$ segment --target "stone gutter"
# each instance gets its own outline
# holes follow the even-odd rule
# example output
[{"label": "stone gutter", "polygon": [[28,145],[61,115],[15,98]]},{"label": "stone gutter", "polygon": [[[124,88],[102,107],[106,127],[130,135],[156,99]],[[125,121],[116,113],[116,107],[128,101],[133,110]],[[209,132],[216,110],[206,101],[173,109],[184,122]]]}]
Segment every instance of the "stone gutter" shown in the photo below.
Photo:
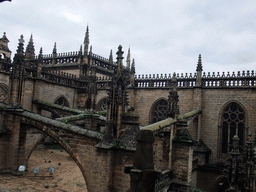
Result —
[{"label": "stone gutter", "polygon": [[143,130],[150,130],[154,132],[164,128],[177,122],[178,121],[172,118],[168,118],[166,119],[161,121],[145,126],[140,129]]},{"label": "stone gutter", "polygon": [[86,112],[84,113],[82,113],[78,115],[69,116],[65,117],[57,118],[54,120],[65,122],[63,123],[68,123],[72,121],[81,120],[88,118],[92,118],[93,117],[101,120],[106,121],[106,117],[102,116],[98,114]]},{"label": "stone gutter", "polygon": [[188,120],[189,118],[193,117],[198,114],[202,113],[202,111],[198,109],[196,109],[194,110],[189,112],[182,115],[179,115],[177,119],[169,118],[166,119],[149,125],[142,127],[141,130],[150,130],[154,132],[159,132],[164,131],[164,129],[173,124],[177,122],[178,121],[184,120]]},{"label": "stone gutter", "polygon": [[50,103],[42,100],[34,100],[33,103],[37,104],[41,105],[39,104],[43,105],[57,109],[64,111],[66,111],[72,113],[81,114],[79,113],[83,113],[85,112],[77,109],[75,109],[64,106],[59,105]]},{"label": "stone gutter", "polygon": [[180,120],[187,120],[192,117],[198,114],[201,114],[202,112],[202,110],[196,109],[194,110],[193,110],[189,112],[182,115],[179,115],[178,118]]},{"label": "stone gutter", "polygon": [[[106,111],[94,112],[86,111],[82,111],[77,109],[69,108],[71,107],[62,106],[57,104],[53,104],[42,100],[34,100],[33,103],[46,106],[56,109],[72,113],[75,113],[81,115],[81,114],[85,115],[89,114],[92,115],[94,114],[96,116],[101,116],[106,114]],[[61,121],[61,118],[57,118],[60,119]],[[104,119],[103,116],[102,119]],[[70,117],[72,117],[71,115]],[[79,120],[78,118],[77,120]]]}]

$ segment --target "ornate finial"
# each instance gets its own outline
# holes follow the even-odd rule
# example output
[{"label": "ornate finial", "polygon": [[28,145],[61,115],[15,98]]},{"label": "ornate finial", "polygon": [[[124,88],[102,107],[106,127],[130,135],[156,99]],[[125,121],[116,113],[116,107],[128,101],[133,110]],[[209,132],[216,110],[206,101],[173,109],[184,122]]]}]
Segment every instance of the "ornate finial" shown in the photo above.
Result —
[{"label": "ornate finial", "polygon": [[131,67],[131,73],[135,74],[135,59],[133,59]]},{"label": "ornate finial", "polygon": [[123,46],[119,45],[118,50],[116,53],[117,55],[117,60],[122,60],[124,58],[123,55],[124,52],[122,51],[122,47]]},{"label": "ornate finial", "polygon": [[127,57],[126,63],[127,63],[126,67],[129,68],[130,68],[130,48],[129,46]]},{"label": "ornate finial", "polygon": [[201,54],[199,54],[197,67],[196,71],[203,71],[202,67]]},{"label": "ornate finial", "polygon": [[24,38],[23,34],[20,36],[19,43],[22,43],[22,45],[25,41],[24,42]]},{"label": "ornate finial", "polygon": [[55,55],[57,54],[56,42],[55,41],[54,46],[52,54]]}]

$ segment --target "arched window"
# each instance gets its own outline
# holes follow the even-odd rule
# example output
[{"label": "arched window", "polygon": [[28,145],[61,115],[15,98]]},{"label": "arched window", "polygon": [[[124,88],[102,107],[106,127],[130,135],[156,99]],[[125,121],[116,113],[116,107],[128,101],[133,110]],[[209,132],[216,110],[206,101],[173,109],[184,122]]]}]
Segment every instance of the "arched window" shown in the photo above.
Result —
[{"label": "arched window", "polygon": [[97,108],[97,111],[107,111],[107,98],[104,98],[102,99],[98,102],[96,110]]},{"label": "arched window", "polygon": [[228,153],[228,144],[232,144],[232,138],[236,135],[238,136],[240,140],[239,145],[243,145],[244,138],[245,122],[245,113],[244,111],[237,103],[233,102],[228,105],[228,106],[224,108],[221,118],[221,126],[222,134],[221,139],[222,143],[221,148],[222,153]]},{"label": "arched window", "polygon": [[168,104],[167,100],[163,99],[162,99],[158,101],[152,106],[151,111],[151,116],[150,120],[151,119],[150,123],[154,123],[162,120],[167,118],[168,116]]},{"label": "arched window", "polygon": [[67,100],[63,97],[60,97],[53,103],[56,104],[63,106],[67,106],[68,108],[69,105]]}]

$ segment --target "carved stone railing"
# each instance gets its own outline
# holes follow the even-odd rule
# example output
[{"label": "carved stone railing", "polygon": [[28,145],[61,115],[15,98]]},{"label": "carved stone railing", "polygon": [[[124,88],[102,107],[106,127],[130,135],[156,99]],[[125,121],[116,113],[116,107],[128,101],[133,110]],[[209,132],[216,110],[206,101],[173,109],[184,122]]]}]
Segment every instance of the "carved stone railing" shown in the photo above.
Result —
[{"label": "carved stone railing", "polygon": [[113,80],[107,80],[103,81],[97,81],[96,83],[97,89],[107,89],[111,87],[112,81]]},{"label": "carved stone railing", "polygon": [[91,55],[93,59],[101,61],[108,63],[109,63],[109,59],[106,58],[93,53]]},{"label": "carved stone railing", "polygon": [[87,81],[84,81],[77,79],[75,75],[70,74],[61,72],[56,73],[52,73],[48,71],[43,71],[40,77],[40,78],[45,80],[51,82],[63,85],[70,86],[78,88],[83,88],[87,87],[88,83]]},{"label": "carved stone railing", "polygon": [[[256,87],[256,72],[255,74],[253,70],[251,71],[241,71],[243,72],[238,71],[235,75],[235,72],[230,73],[230,72],[225,73],[224,71],[221,75],[219,72],[210,74],[203,73],[202,78],[202,87],[207,88],[221,88],[226,87],[224,88],[249,87]],[[162,75],[156,74],[158,75],[136,75],[135,78],[135,87],[140,88],[169,88],[173,86],[174,84],[173,77],[169,74],[170,75],[164,74],[166,75],[160,74]],[[186,73],[185,72],[185,76],[182,72],[181,75],[177,74],[176,79],[178,88],[192,88],[196,86],[196,79],[197,77],[196,72],[194,75]]]},{"label": "carved stone railing", "polygon": [[[160,74],[154,74],[152,75],[141,75],[135,76],[135,87],[142,88],[168,88],[172,87],[174,83],[173,80],[172,76],[169,74],[170,75],[164,74],[166,75]],[[185,77],[182,72],[181,76],[180,78],[178,73],[177,76],[177,86],[180,87],[194,87],[196,83],[196,77],[191,75],[191,72],[189,76],[186,72]]]},{"label": "carved stone railing", "polygon": [[[59,52],[55,58],[53,54],[43,55],[43,60],[42,58],[43,65],[50,64],[57,64],[70,63],[74,63],[78,62],[78,59],[80,55],[79,56],[79,52],[75,51],[77,52],[60,53]],[[35,59],[36,61],[38,58],[38,56],[36,56]]]}]

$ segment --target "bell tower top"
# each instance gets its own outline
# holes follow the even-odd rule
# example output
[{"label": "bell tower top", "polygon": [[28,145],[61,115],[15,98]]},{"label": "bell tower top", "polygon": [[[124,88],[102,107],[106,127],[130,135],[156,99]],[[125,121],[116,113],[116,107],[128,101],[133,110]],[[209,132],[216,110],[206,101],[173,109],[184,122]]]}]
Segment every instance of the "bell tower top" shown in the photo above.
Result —
[{"label": "bell tower top", "polygon": [[11,56],[11,52],[8,47],[9,40],[8,39],[6,36],[6,34],[4,31],[3,36],[4,37],[0,38],[0,54],[2,59],[5,58],[9,58],[10,60]]}]

